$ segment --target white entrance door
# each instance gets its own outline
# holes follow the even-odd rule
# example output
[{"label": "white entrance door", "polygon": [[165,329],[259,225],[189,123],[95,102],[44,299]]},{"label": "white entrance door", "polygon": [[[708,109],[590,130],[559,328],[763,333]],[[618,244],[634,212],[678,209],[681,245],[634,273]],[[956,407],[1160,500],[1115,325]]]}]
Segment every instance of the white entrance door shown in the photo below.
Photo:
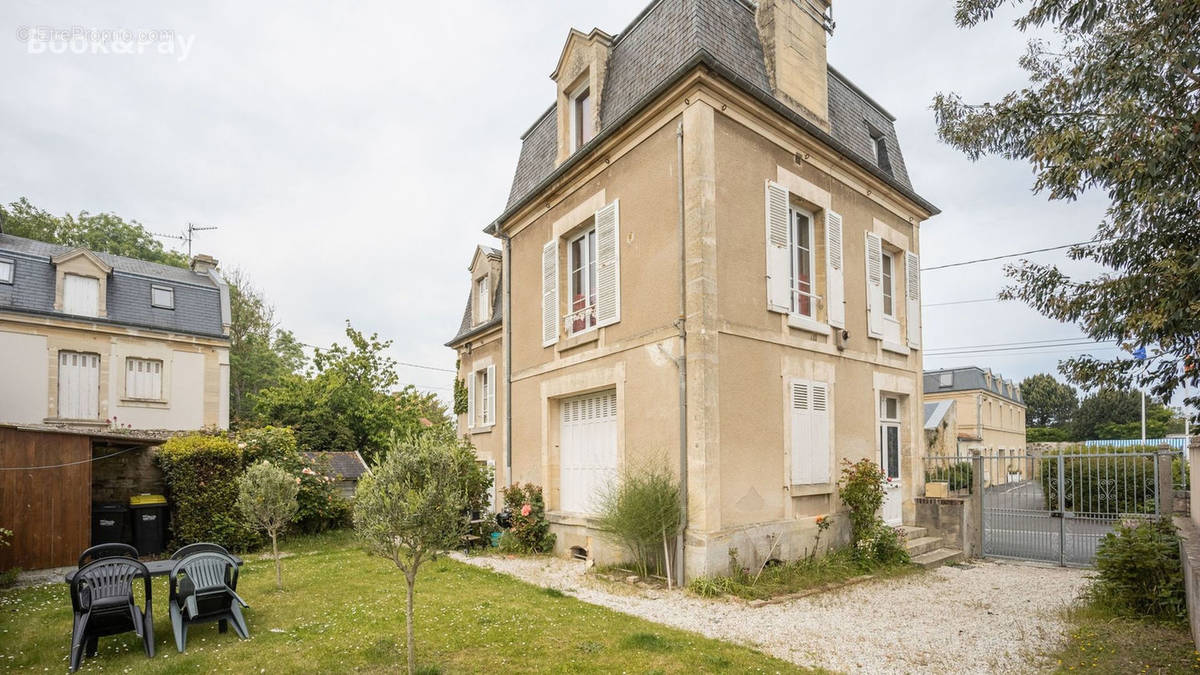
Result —
[{"label": "white entrance door", "polygon": [[881,515],[886,524],[893,526],[902,525],[902,494],[900,474],[900,439],[899,402],[896,397],[884,396],[881,400],[881,418],[879,439],[880,445],[880,466],[884,476],[884,498]]},{"label": "white entrance door", "polygon": [[99,418],[99,385],[100,357],[96,354],[60,351],[58,379],[58,417],[68,419],[81,419],[93,420]]},{"label": "white entrance door", "polygon": [[593,514],[597,509],[599,493],[617,474],[617,419],[615,390],[563,400],[561,404],[560,481],[560,509],[568,513]]}]

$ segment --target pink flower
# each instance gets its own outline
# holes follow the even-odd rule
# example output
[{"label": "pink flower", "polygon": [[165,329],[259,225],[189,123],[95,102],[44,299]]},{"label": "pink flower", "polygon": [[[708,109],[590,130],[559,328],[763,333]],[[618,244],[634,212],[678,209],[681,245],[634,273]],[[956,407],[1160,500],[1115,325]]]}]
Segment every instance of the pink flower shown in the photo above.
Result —
[{"label": "pink flower", "polygon": [[316,475],[314,471],[307,467],[306,467],[302,469],[302,473],[306,475]]},{"label": "pink flower", "polygon": [[301,483],[301,479],[298,477],[296,477],[295,480],[296,484],[300,484]]},{"label": "pink flower", "polygon": [[532,509],[530,504],[527,503],[522,506],[521,511],[521,515],[526,517],[530,515]]}]

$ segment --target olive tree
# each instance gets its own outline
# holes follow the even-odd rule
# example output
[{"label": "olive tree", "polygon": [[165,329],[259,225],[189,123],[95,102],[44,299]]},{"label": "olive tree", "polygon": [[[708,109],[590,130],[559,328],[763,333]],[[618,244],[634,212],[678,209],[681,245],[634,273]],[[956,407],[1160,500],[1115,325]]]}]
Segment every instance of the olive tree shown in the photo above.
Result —
[{"label": "olive tree", "polygon": [[489,481],[479,479],[487,470],[477,462],[472,446],[455,438],[450,430],[431,430],[422,434],[413,434],[403,439],[393,436],[390,449],[368,475],[359,480],[354,506],[354,527],[369,553],[390,559],[404,575],[407,587],[406,630],[408,670],[415,673],[414,612],[415,583],[420,566],[439,552],[455,547],[468,530],[470,506],[488,486]]},{"label": "olive tree", "polygon": [[298,509],[297,497],[301,480],[266,460],[248,468],[239,479],[237,505],[249,525],[268,534],[271,540],[278,588],[282,588],[281,566],[277,542],[278,535],[291,521]]}]

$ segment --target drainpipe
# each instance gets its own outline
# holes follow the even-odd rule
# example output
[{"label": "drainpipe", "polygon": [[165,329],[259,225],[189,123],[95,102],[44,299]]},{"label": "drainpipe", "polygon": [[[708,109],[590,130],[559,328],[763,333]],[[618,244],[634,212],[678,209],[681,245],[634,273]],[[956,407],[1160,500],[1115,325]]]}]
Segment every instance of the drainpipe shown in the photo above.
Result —
[{"label": "drainpipe", "polygon": [[502,232],[496,233],[503,243],[502,273],[503,277],[502,317],[503,327],[505,384],[505,426],[504,463],[506,480],[509,487],[513,485],[512,476],[512,455],[511,451],[512,437],[512,379],[511,375],[512,349],[510,310],[511,304],[511,247],[510,236]]},{"label": "drainpipe", "polygon": [[684,207],[684,175],[683,125],[681,119],[677,128],[678,208],[678,232],[680,252],[679,260],[680,264],[679,285],[680,283],[679,314],[676,322],[680,347],[680,354],[676,362],[679,376],[679,452],[680,490],[683,507],[681,514],[680,531],[676,545],[675,580],[680,586],[684,585],[684,552],[688,510],[688,464],[687,417],[686,320],[686,253]]}]

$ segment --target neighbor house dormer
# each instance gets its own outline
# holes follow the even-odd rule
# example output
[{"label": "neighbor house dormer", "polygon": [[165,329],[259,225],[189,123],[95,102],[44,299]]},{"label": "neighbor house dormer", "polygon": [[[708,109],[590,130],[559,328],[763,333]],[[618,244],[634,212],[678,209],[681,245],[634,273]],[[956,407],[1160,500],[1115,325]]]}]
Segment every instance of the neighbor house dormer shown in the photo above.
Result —
[{"label": "neighbor house dormer", "polygon": [[472,327],[479,326],[492,320],[495,312],[501,271],[501,255],[499,251],[490,247],[478,246],[469,269],[472,280],[470,306],[470,323]]},{"label": "neighbor house dormer", "polygon": [[76,316],[103,318],[107,317],[107,283],[113,269],[93,253],[83,248],[76,248],[51,258],[56,271],[55,302],[54,307],[57,311]]},{"label": "neighbor house dormer", "polygon": [[557,111],[558,149],[556,165],[561,163],[586,144],[596,135],[600,127],[600,106],[609,53],[612,47],[613,37],[596,28],[587,34],[571,29],[557,65],[551,77],[557,84]]}]

